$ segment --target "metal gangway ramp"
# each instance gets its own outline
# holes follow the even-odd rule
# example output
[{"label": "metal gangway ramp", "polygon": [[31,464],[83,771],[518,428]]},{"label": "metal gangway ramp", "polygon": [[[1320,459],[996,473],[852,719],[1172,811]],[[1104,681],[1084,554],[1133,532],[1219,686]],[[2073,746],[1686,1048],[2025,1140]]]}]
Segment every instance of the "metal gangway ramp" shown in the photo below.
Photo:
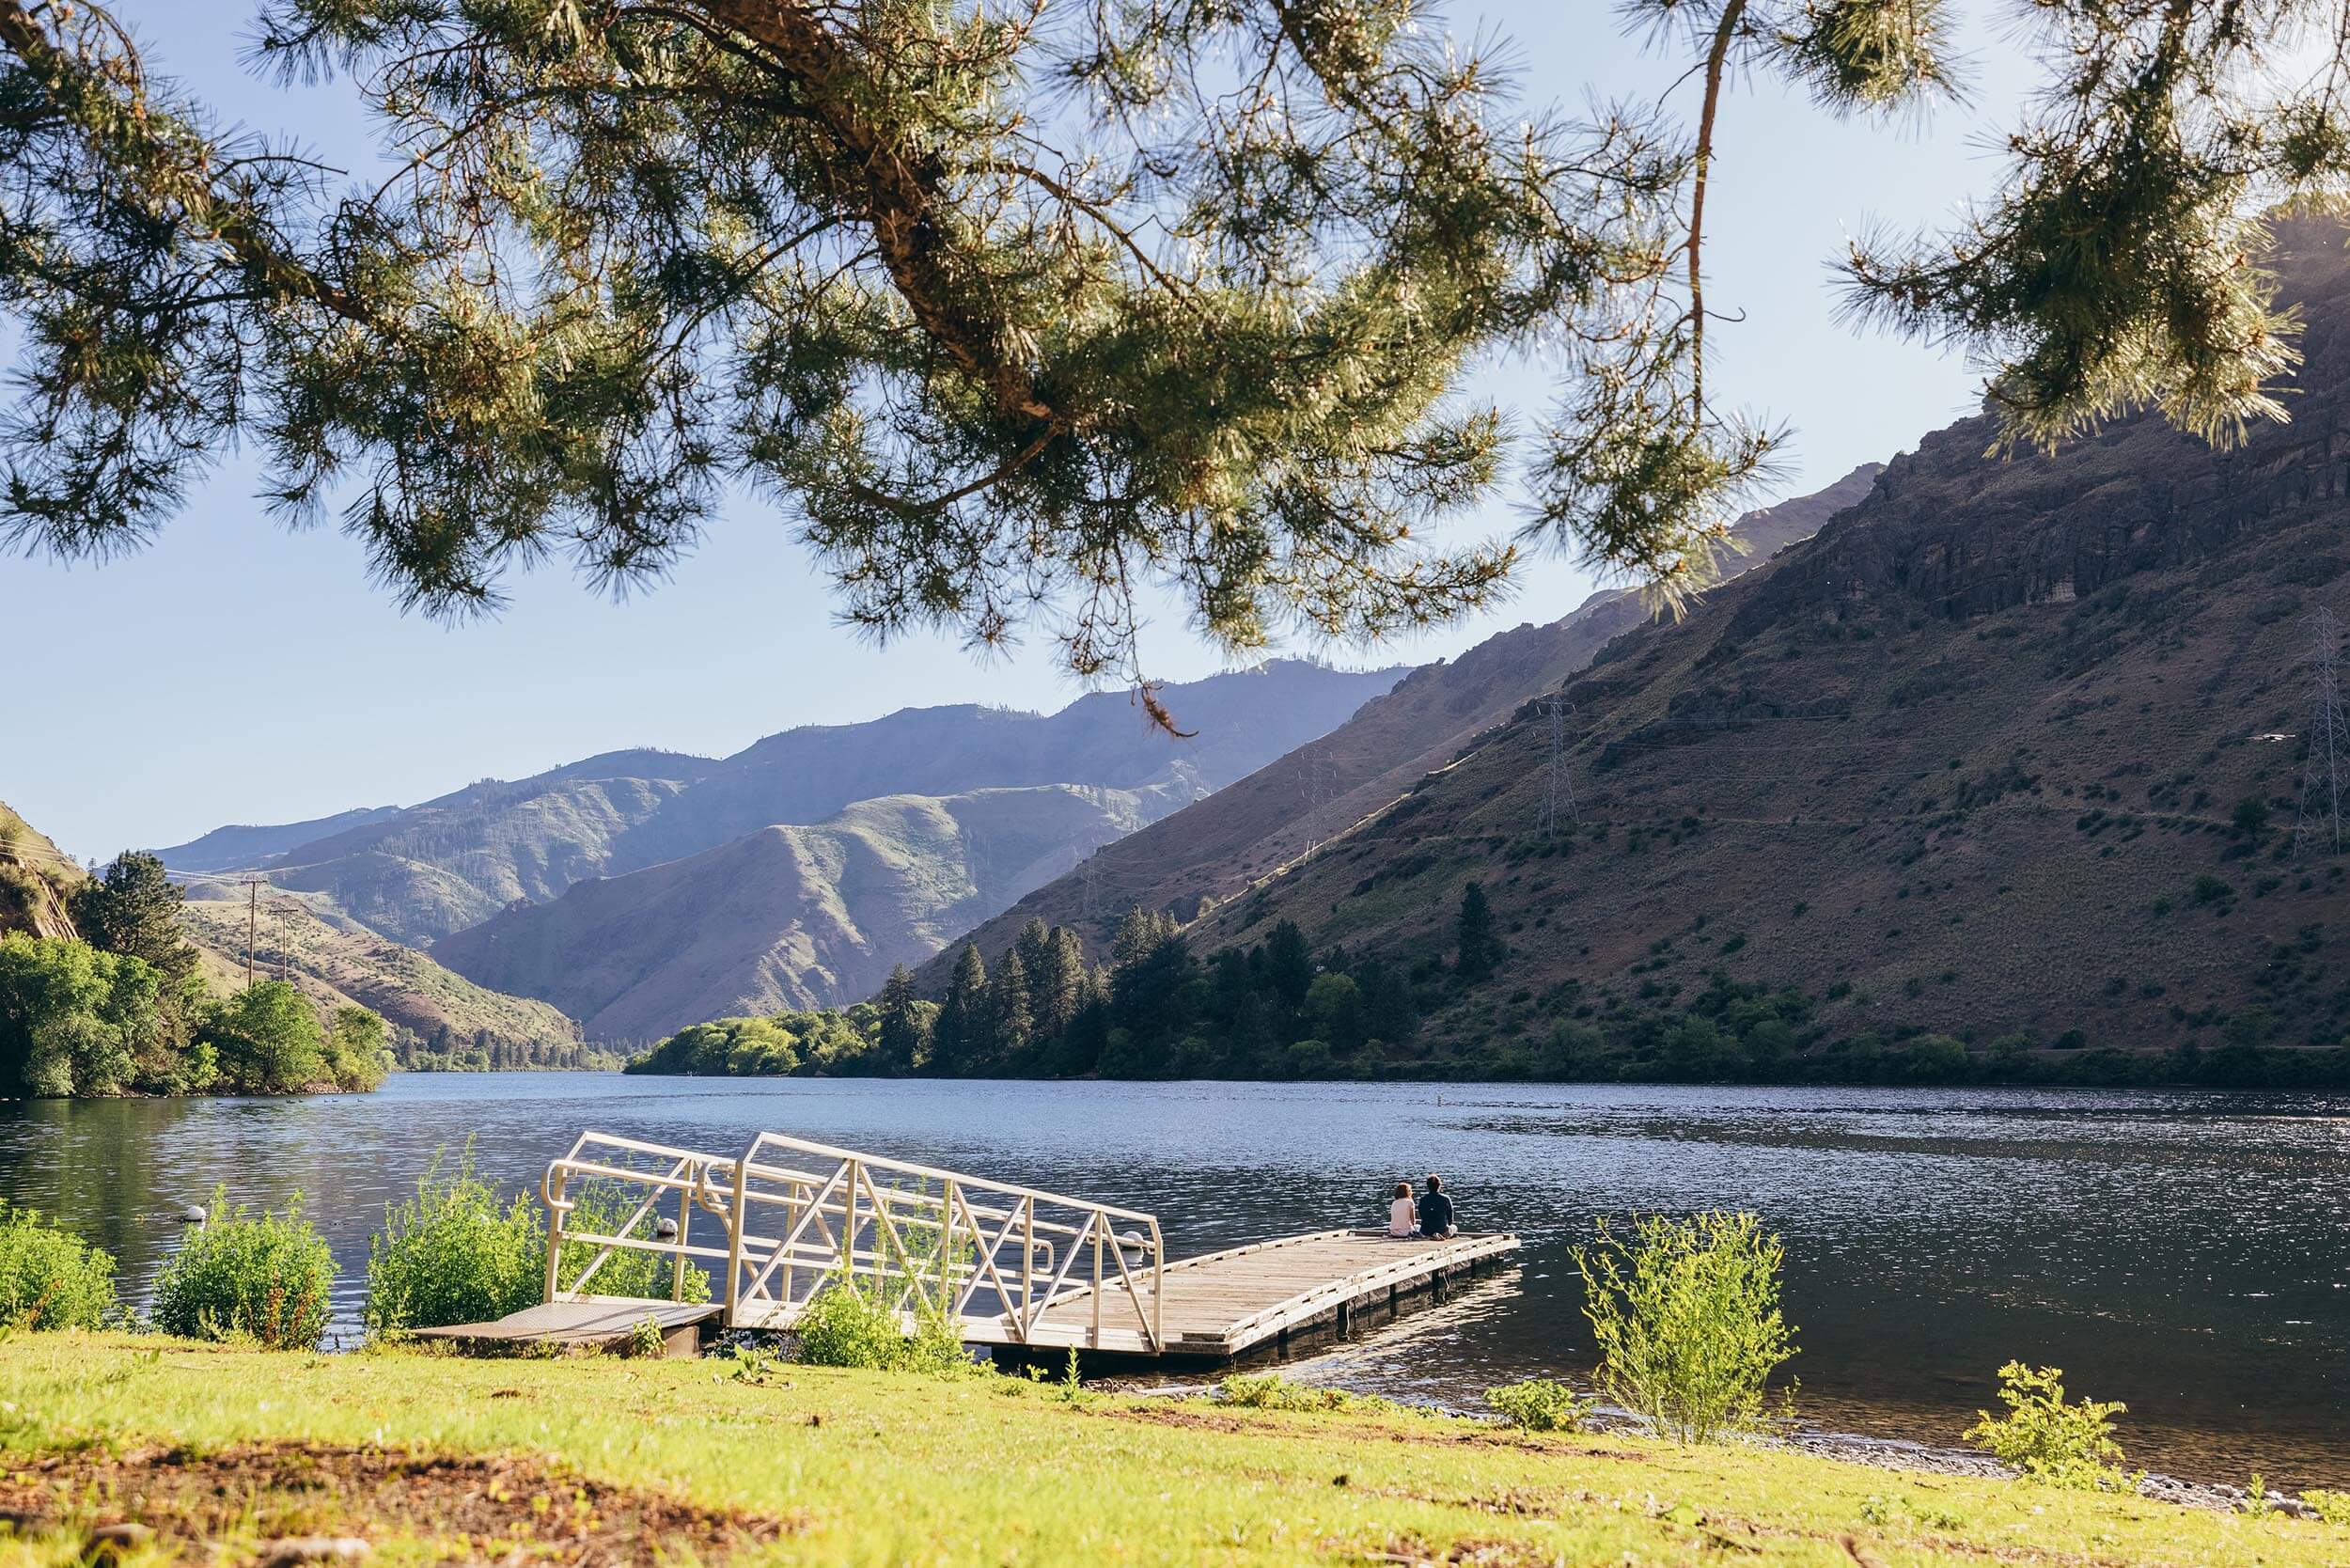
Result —
[{"label": "metal gangway ramp", "polygon": [[[945,1318],[966,1343],[1049,1351],[1066,1347],[1134,1356],[1228,1359],[1316,1324],[1345,1326],[1352,1312],[1473,1270],[1516,1249],[1516,1236],[1500,1232],[1398,1242],[1374,1231],[1323,1231],[1170,1262],[1153,1215],[775,1133],[760,1133],[741,1155],[728,1157],[589,1130],[548,1168],[540,1187],[550,1219],[544,1302],[501,1321],[427,1331],[457,1341],[614,1343],[649,1317],[666,1332],[688,1334],[708,1320],[740,1330],[791,1329],[822,1290],[839,1280],[885,1303],[909,1331],[926,1318]],[[669,1258],[667,1301],[594,1291],[611,1260],[633,1250]],[[706,1267],[713,1288],[708,1305],[688,1302],[688,1274]]]}]

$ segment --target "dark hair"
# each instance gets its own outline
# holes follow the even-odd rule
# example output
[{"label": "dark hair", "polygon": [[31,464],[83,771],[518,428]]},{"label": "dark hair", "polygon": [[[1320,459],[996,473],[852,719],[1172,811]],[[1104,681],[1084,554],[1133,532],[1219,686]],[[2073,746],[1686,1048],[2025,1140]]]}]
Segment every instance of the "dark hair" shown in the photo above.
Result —
[{"label": "dark hair", "polygon": [[1392,1196],[1396,1198],[1409,1198],[1411,1194],[1411,1189],[1408,1182],[1399,1181],[1395,1185]]},{"label": "dark hair", "polygon": [[1432,1173],[1427,1178],[1427,1188],[1433,1192],[1441,1190],[1443,1185],[1442,1178],[1438,1175]]}]

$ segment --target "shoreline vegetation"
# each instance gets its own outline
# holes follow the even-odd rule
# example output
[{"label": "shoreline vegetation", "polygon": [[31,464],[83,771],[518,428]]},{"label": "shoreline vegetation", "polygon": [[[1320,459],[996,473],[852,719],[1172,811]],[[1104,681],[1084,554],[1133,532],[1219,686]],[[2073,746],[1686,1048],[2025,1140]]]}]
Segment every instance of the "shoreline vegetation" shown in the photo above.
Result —
[{"label": "shoreline vegetation", "polygon": [[19,856],[24,830],[12,817],[0,839],[0,929],[41,904],[32,929],[0,930],[0,1096],[76,1099],[144,1095],[362,1092],[377,1088],[393,1064],[384,1019],[367,1007],[345,1005],[325,1015],[291,983],[262,979],[227,996],[213,994],[181,920],[184,895],[154,855],[126,851],[94,877],[46,866],[36,870]]},{"label": "shoreline vegetation", "polygon": [[[2024,1031],[1958,1036],[1908,1022],[1860,1029],[1828,1023],[1829,1004],[1852,1001],[1849,986],[1817,996],[1712,971],[1701,989],[1643,982],[1628,996],[1574,980],[1510,999],[1540,1022],[1475,1035],[1423,1022],[1492,979],[1508,955],[1479,885],[1470,884],[1460,904],[1450,957],[1429,953],[1409,967],[1340,947],[1313,952],[1294,923],[1277,922],[1261,941],[1196,956],[1172,916],[1134,911],[1120,927],[1107,965],[1091,964],[1076,933],[1032,920],[992,969],[972,945],[961,949],[942,1000],[922,999],[901,967],[871,1002],[694,1025],[643,1050],[623,1071],[647,1075],[745,1076],[822,1075],[1341,1081],[1537,1081],[1915,1086],[2167,1087],[2311,1090],[2350,1090],[2350,1041],[2283,1043],[2274,1012],[2248,1006],[2217,1024],[2220,1043],[2128,1050],[2068,1030],[2046,1040]],[[1884,998],[1882,1011],[1898,1015],[1901,998]]]}]

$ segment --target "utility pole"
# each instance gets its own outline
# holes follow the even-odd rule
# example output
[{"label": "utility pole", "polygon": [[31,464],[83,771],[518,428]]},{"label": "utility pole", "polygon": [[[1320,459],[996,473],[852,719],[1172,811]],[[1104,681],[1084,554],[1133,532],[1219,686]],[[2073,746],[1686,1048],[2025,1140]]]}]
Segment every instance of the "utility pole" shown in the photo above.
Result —
[{"label": "utility pole", "polygon": [[1545,839],[1557,837],[1562,815],[1569,823],[1579,823],[1579,813],[1566,762],[1565,720],[1572,708],[1560,695],[1544,698],[1543,706],[1547,724],[1548,753],[1546,785],[1542,812],[1541,829]]},{"label": "utility pole", "polygon": [[2308,618],[2311,631],[2312,708],[2304,780],[2295,825],[2294,849],[2296,859],[2307,853],[2313,840],[2324,835],[2328,853],[2339,853],[2343,845],[2342,803],[2346,771],[2350,771],[2350,724],[2346,724],[2339,682],[2338,662],[2342,625],[2330,607],[2321,604]]},{"label": "utility pole", "polygon": [[279,961],[279,979],[282,983],[290,980],[290,966],[287,944],[287,926],[282,903],[274,901],[273,911],[275,923]]},{"label": "utility pole", "polygon": [[255,949],[258,939],[258,879],[248,877],[245,882],[248,889],[248,924],[247,978],[246,990],[252,989],[255,978]]}]

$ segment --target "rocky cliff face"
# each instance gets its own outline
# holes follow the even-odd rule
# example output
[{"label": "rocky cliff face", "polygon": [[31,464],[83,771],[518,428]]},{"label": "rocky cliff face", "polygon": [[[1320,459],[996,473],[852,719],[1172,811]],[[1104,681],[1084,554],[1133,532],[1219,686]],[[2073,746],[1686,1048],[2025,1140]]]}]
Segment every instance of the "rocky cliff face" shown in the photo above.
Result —
[{"label": "rocky cliff face", "polygon": [[[2350,565],[2350,274],[2339,229],[2290,229],[2279,262],[2287,293],[2305,311],[2307,365],[2287,394],[2290,424],[2222,454],[2149,414],[2051,455],[1986,457],[1988,421],[1973,418],[1935,433],[1812,538],[1716,593],[1681,625],[1655,625],[1620,638],[1563,691],[1576,715],[1554,765],[1548,728],[1531,702],[1489,731],[1459,760],[1246,898],[1210,911],[1194,934],[1202,947],[1296,918],[1316,938],[1399,954],[1444,951],[1452,910],[1471,879],[1494,900],[1512,955],[1492,983],[1466,993],[1432,1028],[1536,1046],[1563,1008],[1671,997],[1718,970],[1823,997],[1830,1027],[1946,1030],[1978,1039],[2015,1028],[2102,1044],[2335,1042],[2350,1029],[2350,925],[2329,835],[2295,849],[2311,701],[2311,610],[2340,604]],[[1576,830],[1547,838],[1539,829],[1553,765],[1563,770],[1582,807]]]},{"label": "rocky cliff face", "polygon": [[0,933],[22,931],[44,938],[71,937],[76,933],[63,895],[85,874],[47,837],[35,830],[4,802],[0,802]]}]

